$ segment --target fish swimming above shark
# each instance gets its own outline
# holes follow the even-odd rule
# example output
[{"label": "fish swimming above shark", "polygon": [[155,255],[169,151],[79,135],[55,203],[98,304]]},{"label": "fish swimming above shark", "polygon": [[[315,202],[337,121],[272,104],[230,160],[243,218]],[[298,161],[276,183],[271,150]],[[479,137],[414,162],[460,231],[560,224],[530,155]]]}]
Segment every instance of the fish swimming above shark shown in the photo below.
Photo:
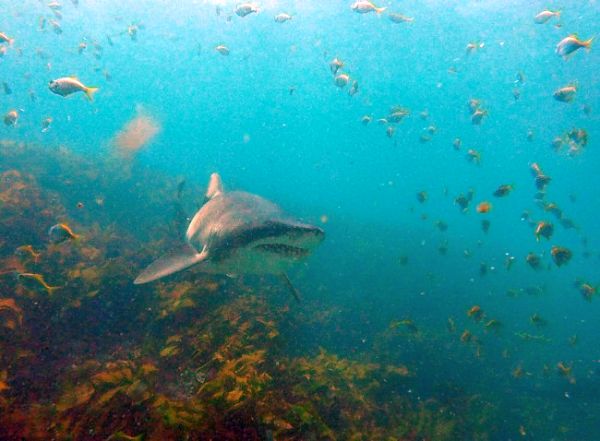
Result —
[{"label": "fish swimming above shark", "polygon": [[213,173],[210,179],[204,205],[196,212],[187,229],[185,236],[185,243],[176,252],[162,257],[151,264],[134,280],[134,284],[144,284],[197,265],[201,271],[208,273],[233,275],[252,274],[274,274],[282,277],[298,300],[297,294],[285,272],[295,264],[305,259],[323,241],[325,234],[323,230],[315,226],[303,223],[288,216],[275,204],[259,196],[241,191],[224,192],[220,175]]}]

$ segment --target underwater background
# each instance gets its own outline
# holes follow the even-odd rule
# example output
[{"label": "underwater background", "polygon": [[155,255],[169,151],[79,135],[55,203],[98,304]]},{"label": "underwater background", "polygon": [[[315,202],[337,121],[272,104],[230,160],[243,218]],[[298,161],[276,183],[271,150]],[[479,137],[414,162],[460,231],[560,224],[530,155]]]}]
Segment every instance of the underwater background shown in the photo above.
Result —
[{"label": "underwater background", "polygon": [[[0,53],[0,285],[0,439],[165,440],[600,440],[600,309],[596,292],[600,279],[599,104],[599,52],[594,43],[565,57],[556,53],[557,44],[574,33],[583,41],[599,35],[600,7],[597,1],[384,1],[374,4],[386,10],[356,13],[353,1],[262,1],[246,17],[236,13],[240,3],[225,1],[1,0],[0,30],[7,38]],[[298,304],[277,277],[208,275],[196,267],[145,286],[132,283],[147,264],[182,242],[188,221],[202,205],[210,173],[220,173],[226,190],[244,190],[272,200],[290,214],[325,230],[325,242],[288,274],[303,298]],[[99,89],[89,101],[81,91],[65,98],[49,90],[49,81],[71,76]],[[76,235],[56,244],[48,229],[65,223]],[[533,19],[543,10],[560,11],[543,24]],[[577,91],[564,100],[556,91],[571,87]],[[282,12],[290,15],[282,23],[273,18]]]}]

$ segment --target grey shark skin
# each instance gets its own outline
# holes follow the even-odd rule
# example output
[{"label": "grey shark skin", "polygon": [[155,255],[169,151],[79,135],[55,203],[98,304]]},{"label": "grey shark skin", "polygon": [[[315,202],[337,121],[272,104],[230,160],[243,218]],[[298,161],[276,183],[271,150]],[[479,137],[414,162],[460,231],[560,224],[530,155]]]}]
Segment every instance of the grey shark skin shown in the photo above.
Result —
[{"label": "grey shark skin", "polygon": [[292,266],[310,255],[311,251],[324,240],[324,231],[318,227],[302,223],[284,214],[278,206],[260,196],[240,191],[224,192],[219,175],[214,173],[211,177],[205,203],[194,216],[189,225],[186,234],[186,243],[176,253],[162,257],[150,265],[133,281],[136,285],[150,282],[198,264],[203,272],[219,274],[275,274],[285,276],[285,272]]}]

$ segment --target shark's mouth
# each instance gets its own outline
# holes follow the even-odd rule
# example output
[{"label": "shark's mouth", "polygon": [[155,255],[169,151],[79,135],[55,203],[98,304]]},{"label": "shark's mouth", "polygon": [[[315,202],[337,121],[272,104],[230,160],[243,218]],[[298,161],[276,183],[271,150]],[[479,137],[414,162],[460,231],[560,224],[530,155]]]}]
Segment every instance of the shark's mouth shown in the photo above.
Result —
[{"label": "shark's mouth", "polygon": [[306,256],[309,254],[310,250],[303,248],[281,243],[263,243],[265,244],[256,245],[254,249],[287,257],[292,258],[301,258]]}]

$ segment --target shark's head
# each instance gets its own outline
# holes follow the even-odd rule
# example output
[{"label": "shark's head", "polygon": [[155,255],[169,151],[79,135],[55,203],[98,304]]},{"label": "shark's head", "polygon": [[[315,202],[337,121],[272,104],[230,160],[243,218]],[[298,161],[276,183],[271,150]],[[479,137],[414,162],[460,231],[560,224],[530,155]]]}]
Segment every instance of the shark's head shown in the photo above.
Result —
[{"label": "shark's head", "polygon": [[222,264],[227,266],[232,264],[238,268],[231,268],[231,272],[252,273],[281,273],[297,262],[305,259],[323,241],[325,234],[323,230],[315,226],[301,223],[291,220],[269,220],[257,225],[246,225],[226,237],[220,244],[215,244],[211,251],[211,260],[217,265]]},{"label": "shark's head", "polygon": [[325,234],[323,230],[315,226],[294,222],[284,222],[272,221],[265,223],[262,227],[255,230],[250,234],[251,240],[248,246],[259,252],[263,252],[268,254],[272,254],[282,259],[298,260],[307,256],[323,241]]}]

